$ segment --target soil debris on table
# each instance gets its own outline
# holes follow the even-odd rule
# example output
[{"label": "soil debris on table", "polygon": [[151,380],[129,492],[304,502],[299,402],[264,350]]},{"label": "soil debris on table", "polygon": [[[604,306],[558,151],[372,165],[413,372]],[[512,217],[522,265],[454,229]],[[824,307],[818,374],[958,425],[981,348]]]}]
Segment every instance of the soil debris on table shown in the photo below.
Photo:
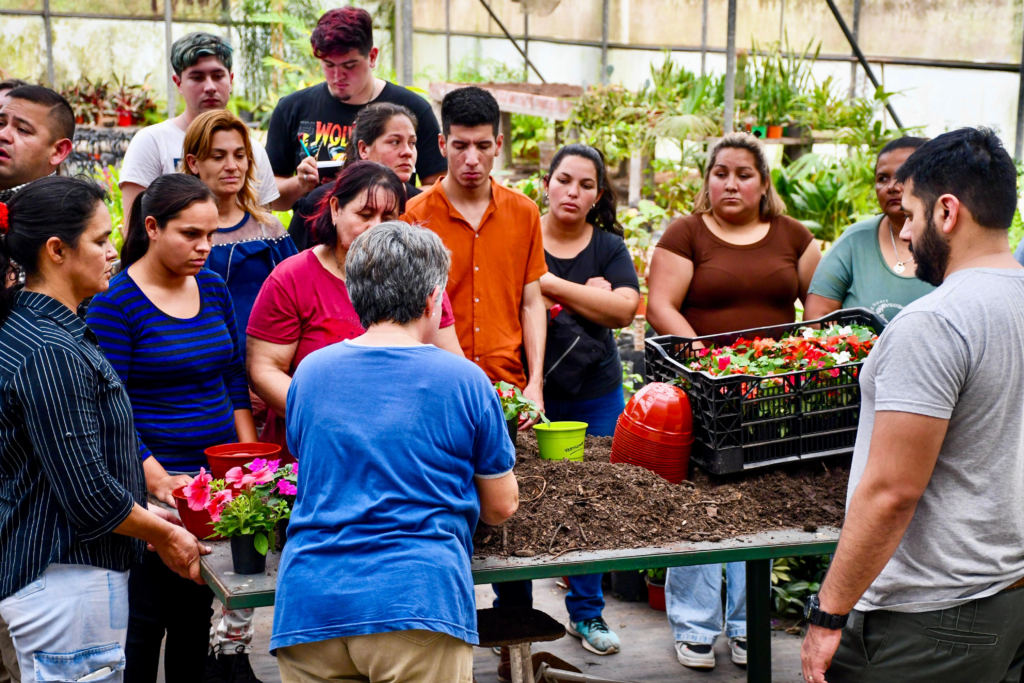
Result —
[{"label": "soil debris on table", "polygon": [[800,529],[811,532],[822,526],[842,526],[849,471],[849,457],[807,461],[782,468],[763,469],[719,478],[693,466],[691,479],[675,486],[649,470],[629,464],[609,463],[612,437],[586,437],[583,462],[541,460],[533,433],[519,433],[515,471],[520,486],[520,508],[501,528],[480,524],[474,539],[475,556],[532,557],[542,555],[557,556],[573,550],[597,550],[648,547],[679,541],[719,541],[733,536],[783,529]]}]

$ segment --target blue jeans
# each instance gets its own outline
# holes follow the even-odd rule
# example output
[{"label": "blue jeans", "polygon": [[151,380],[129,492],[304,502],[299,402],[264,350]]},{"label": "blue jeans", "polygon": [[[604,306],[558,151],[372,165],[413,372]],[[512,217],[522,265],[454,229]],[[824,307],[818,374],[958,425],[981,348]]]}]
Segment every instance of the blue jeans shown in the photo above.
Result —
[{"label": "blue jeans", "polygon": [[617,420],[625,408],[625,401],[621,385],[614,390],[597,398],[577,401],[573,400],[561,400],[545,398],[545,413],[551,421],[580,421],[588,423],[587,434],[591,436],[613,436]]},{"label": "blue jeans", "polygon": [[[723,612],[721,596],[722,576],[721,564],[675,567],[668,569],[665,589],[667,613],[676,641],[704,644],[713,644],[723,629]],[[746,637],[746,568],[744,562],[726,563],[726,598],[725,631],[728,638]]]},{"label": "blue jeans", "polygon": [[[598,398],[580,401],[550,400],[545,396],[545,413],[551,421],[580,421],[588,423],[587,433],[592,436],[613,436],[617,419],[624,409],[625,403],[622,388],[618,387],[613,391]],[[568,577],[570,590],[566,597],[566,605],[570,620],[577,622],[601,616],[605,605],[600,574]],[[497,596],[493,607],[532,607],[532,581],[517,581],[491,585]]]},{"label": "blue jeans", "polygon": [[87,565],[51,564],[38,578],[17,592],[0,602],[0,613],[8,624],[16,647],[23,680],[56,681],[75,681],[91,675],[96,682],[119,683],[123,680],[125,665],[124,649],[128,626],[128,573],[111,571]]}]

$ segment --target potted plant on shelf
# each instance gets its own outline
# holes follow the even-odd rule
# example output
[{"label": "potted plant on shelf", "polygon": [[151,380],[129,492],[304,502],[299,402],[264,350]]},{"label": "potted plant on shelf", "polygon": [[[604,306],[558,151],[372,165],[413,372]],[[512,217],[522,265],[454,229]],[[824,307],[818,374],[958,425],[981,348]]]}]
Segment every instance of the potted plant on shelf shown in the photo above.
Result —
[{"label": "potted plant on shelf", "polygon": [[546,424],[551,423],[548,419],[539,409],[535,402],[525,398],[519,388],[506,382],[497,382],[495,386],[503,409],[508,428],[510,438],[515,445],[517,441],[518,427],[520,418],[524,415],[530,420],[540,419]]}]

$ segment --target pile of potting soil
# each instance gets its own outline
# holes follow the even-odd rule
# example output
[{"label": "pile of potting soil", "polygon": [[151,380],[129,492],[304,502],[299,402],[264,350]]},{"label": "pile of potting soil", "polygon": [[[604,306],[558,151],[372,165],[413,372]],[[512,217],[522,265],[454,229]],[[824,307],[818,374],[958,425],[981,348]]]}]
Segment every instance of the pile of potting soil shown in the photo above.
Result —
[{"label": "pile of potting soil", "polygon": [[850,462],[847,457],[802,463],[782,469],[760,470],[717,478],[694,467],[691,479],[676,486],[640,466],[609,462],[612,437],[586,437],[583,462],[540,460],[535,440],[531,433],[520,433],[515,470],[520,489],[520,507],[516,514],[499,528],[480,525],[474,538],[475,556],[523,556],[557,555],[572,550],[623,549],[654,546],[677,541],[713,541],[744,534],[792,528],[814,531],[820,526],[842,526]]}]

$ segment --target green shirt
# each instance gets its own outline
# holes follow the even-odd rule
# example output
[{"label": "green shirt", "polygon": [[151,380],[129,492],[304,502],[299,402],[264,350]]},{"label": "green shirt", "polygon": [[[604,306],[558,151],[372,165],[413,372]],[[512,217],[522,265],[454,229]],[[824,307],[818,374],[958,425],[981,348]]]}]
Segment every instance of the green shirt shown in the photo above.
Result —
[{"label": "green shirt", "polygon": [[882,215],[851,225],[825,254],[816,271],[809,289],[809,293],[840,302],[843,309],[858,307],[869,309],[889,321],[907,305],[933,291],[934,287],[912,276],[898,275],[892,271],[883,256],[877,237]]}]

